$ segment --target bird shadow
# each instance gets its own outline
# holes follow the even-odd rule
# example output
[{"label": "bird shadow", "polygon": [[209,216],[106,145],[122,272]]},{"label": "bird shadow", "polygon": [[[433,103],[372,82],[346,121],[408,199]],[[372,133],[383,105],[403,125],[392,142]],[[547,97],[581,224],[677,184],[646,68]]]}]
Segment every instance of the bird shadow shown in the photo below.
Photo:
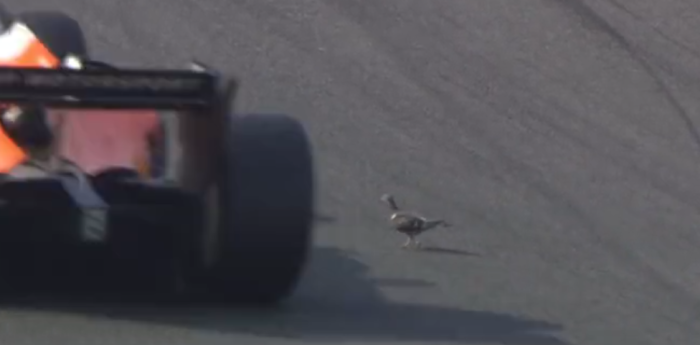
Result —
[{"label": "bird shadow", "polygon": [[416,279],[392,278],[374,278],[376,279],[371,279],[372,283],[382,287],[390,287],[413,288],[419,288],[432,287],[436,284],[427,281]]},{"label": "bird shadow", "polygon": [[335,223],[337,222],[337,218],[336,217],[324,214],[315,214],[313,218],[314,222],[321,223]]},{"label": "bird shadow", "polygon": [[437,246],[423,246],[416,250],[419,252],[452,255],[465,256],[474,257],[480,257],[480,254],[464,250],[456,249],[445,248]]},{"label": "bird shadow", "polygon": [[301,283],[292,299],[279,308],[269,310],[236,308],[230,309],[191,305],[183,306],[101,301],[79,302],[53,297],[49,300],[34,299],[3,307],[29,311],[77,314],[83,316],[220,332],[231,334],[243,334],[282,339],[291,339],[326,343],[332,341],[410,341],[428,343],[446,342],[507,344],[514,345],[566,345],[555,333],[563,330],[562,325],[492,311],[466,310],[454,307],[391,301],[382,292],[381,287],[402,288],[406,296],[420,297],[424,290],[414,288],[429,288],[432,284],[418,280],[370,278],[365,264],[341,250],[333,248],[318,248],[313,253],[311,262]]}]

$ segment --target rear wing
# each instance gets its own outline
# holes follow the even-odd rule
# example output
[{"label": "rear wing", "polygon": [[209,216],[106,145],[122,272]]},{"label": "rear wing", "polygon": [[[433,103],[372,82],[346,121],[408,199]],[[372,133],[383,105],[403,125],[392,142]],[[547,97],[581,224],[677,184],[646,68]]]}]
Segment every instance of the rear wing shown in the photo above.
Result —
[{"label": "rear wing", "polygon": [[204,110],[213,107],[218,97],[218,78],[206,72],[175,70],[108,69],[86,70],[0,67],[0,103],[32,103],[54,108],[110,108],[190,110]]}]

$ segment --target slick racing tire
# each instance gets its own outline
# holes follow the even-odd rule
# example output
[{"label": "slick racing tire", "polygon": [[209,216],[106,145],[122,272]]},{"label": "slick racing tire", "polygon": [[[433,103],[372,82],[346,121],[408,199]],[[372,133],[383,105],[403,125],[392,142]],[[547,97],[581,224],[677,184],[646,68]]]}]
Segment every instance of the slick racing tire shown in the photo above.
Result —
[{"label": "slick racing tire", "polygon": [[281,115],[256,115],[231,117],[224,140],[223,155],[217,183],[209,206],[217,208],[218,230],[214,251],[214,259],[207,271],[208,290],[219,300],[257,306],[274,306],[289,296],[296,286],[305,265],[312,237],[312,220],[314,197],[311,150],[306,134],[302,126],[292,118]]},{"label": "slick racing tire", "polygon": [[14,19],[12,15],[7,9],[5,5],[0,3],[0,32],[3,32],[7,30],[12,24],[13,23]]},{"label": "slick racing tire", "polygon": [[29,27],[32,31],[57,58],[62,59],[67,55],[72,54],[82,57],[87,57],[88,50],[83,31],[78,22],[65,13],[56,11],[32,11],[19,13],[15,18]]},{"label": "slick racing tire", "polygon": [[58,11],[30,11],[17,14],[15,20],[22,22],[40,39],[55,56],[61,59],[70,54],[76,55],[80,57],[87,57],[88,53],[88,49],[84,35],[79,23],[68,15]]}]

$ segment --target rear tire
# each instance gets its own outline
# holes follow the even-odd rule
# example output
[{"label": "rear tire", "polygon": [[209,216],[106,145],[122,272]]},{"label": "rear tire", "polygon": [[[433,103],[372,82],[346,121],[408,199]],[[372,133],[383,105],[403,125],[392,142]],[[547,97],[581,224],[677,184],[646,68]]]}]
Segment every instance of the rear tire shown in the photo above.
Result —
[{"label": "rear tire", "polygon": [[1,4],[0,5],[0,32],[3,32],[7,30],[12,24],[14,19],[12,15],[7,9],[5,5]]},{"label": "rear tire", "polygon": [[62,12],[56,11],[29,11],[18,14],[15,19],[23,23],[30,28],[33,32],[55,56],[61,60],[70,54],[76,55],[80,57],[88,57],[88,50],[83,31],[79,23],[68,15]]},{"label": "rear tire", "polygon": [[289,117],[281,115],[252,115],[232,118],[229,129],[224,141],[222,164],[214,198],[218,211],[218,232],[215,243],[213,262],[207,272],[208,287],[217,299],[242,304],[269,306],[278,304],[292,293],[298,282],[306,262],[312,236],[312,218],[314,198],[312,156],[307,136],[301,124]]}]

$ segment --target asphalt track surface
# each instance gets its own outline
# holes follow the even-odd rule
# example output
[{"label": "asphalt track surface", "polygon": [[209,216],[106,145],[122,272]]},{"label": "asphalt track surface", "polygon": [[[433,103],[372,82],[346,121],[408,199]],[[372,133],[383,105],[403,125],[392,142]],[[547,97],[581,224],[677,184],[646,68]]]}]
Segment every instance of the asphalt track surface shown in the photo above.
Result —
[{"label": "asphalt track surface", "polygon": [[[696,344],[700,333],[700,231],[700,138],[698,134],[700,79],[700,2],[689,0],[584,1],[332,0],[273,1],[269,0],[122,0],[15,0],[6,2],[13,9],[61,8],[82,21],[95,56],[126,65],[177,65],[195,57],[240,76],[244,84],[238,108],[244,111],[288,112],[305,122],[314,143],[320,187],[319,212],[327,217],[319,223],[313,260],[299,290],[285,312],[269,313],[216,310],[165,310],[118,307],[15,309],[0,310],[0,344],[68,344],[171,345],[196,344],[369,344],[410,343],[439,344]],[[384,191],[394,193],[401,204],[453,222],[455,227],[425,235],[425,252],[409,252],[398,249],[403,239],[386,228],[387,208],[377,200]]]}]

